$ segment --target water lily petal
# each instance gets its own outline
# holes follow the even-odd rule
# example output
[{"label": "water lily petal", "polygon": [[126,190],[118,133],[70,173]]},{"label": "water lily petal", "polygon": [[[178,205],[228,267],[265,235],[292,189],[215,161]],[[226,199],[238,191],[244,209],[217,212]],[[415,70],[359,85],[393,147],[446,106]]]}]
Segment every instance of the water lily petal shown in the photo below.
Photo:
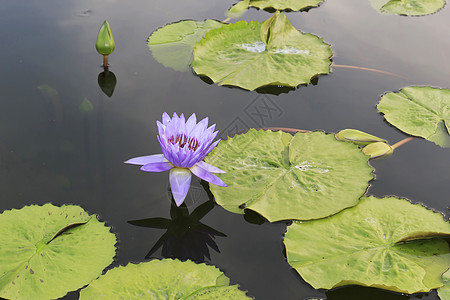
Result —
[{"label": "water lily petal", "polygon": [[138,165],[144,165],[152,163],[167,162],[167,160],[165,159],[163,154],[157,154],[153,155],[143,156],[133,158],[126,161],[123,163]]},{"label": "water lily petal", "polygon": [[205,162],[203,161],[201,161],[196,164],[196,165],[209,172],[216,173],[226,173],[226,172],[220,169]]},{"label": "water lily petal", "polygon": [[150,163],[146,164],[140,168],[140,170],[148,172],[161,172],[169,170],[175,167],[169,162],[156,162],[154,163]]},{"label": "water lily petal", "polygon": [[193,128],[195,127],[196,123],[196,117],[195,113],[193,113],[186,122],[186,126],[187,134],[190,135],[190,132],[191,134]]},{"label": "water lily petal", "polygon": [[165,112],[164,112],[162,116],[162,120],[164,125],[166,125],[171,120],[169,115]]},{"label": "water lily petal", "polygon": [[176,205],[179,206],[182,204],[187,194],[190,187],[191,179],[191,173],[189,169],[183,168],[173,168],[170,172],[169,178],[170,180],[170,184],[172,192]]},{"label": "water lily petal", "polygon": [[206,170],[196,164],[193,167],[189,168],[193,174],[202,179],[208,182],[219,186],[226,187],[227,187],[227,183],[226,185],[220,178]]}]

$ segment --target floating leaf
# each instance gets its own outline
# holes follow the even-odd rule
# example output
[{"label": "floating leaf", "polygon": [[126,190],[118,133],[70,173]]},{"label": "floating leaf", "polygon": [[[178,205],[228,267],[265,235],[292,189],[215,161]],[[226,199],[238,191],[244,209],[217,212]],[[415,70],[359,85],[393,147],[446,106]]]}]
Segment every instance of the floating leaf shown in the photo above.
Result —
[{"label": "floating leaf", "polygon": [[369,0],[372,6],[376,9],[382,13],[388,13],[402,15],[412,15],[416,16],[432,14],[438,11],[445,6],[445,0]]},{"label": "floating leaf", "polygon": [[388,157],[392,155],[394,151],[394,150],[391,146],[386,143],[382,142],[376,142],[368,145],[363,148],[362,151],[364,154],[369,155],[371,159],[376,158],[384,157]]},{"label": "floating leaf", "polygon": [[[207,297],[208,292],[215,296],[222,291],[224,297],[218,297],[218,299],[231,299],[226,297],[228,295],[238,295],[238,293],[232,289],[214,289],[220,287],[228,287],[230,281],[220,270],[213,266],[208,266],[204,264],[196,264],[191,261],[182,262],[177,260],[166,259],[136,264],[131,263],[126,266],[121,266],[108,271],[107,273],[91,283],[87,288],[81,291],[80,295],[80,299],[110,299],[114,298],[127,299],[212,299]],[[244,293],[242,296],[234,299],[248,299]],[[211,288],[205,291],[204,288]]]},{"label": "floating leaf", "polygon": [[323,42],[321,38],[311,34],[304,34],[295,29],[283,13],[277,12],[270,18],[262,23],[241,21],[210,31],[194,48],[193,60],[191,66],[197,74],[207,76],[220,85],[232,85],[251,90],[268,85],[296,86],[309,83],[312,77],[322,74],[328,74],[330,70],[332,52],[329,45]]},{"label": "floating leaf", "polygon": [[229,18],[237,18],[243,15],[243,13],[247,10],[249,6],[250,0],[244,0],[234,5],[227,11],[225,15]]},{"label": "floating leaf", "polygon": [[444,221],[441,214],[428,210],[419,204],[411,204],[408,200],[391,197],[379,199],[374,197],[362,197],[359,204],[329,218],[303,222],[295,222],[288,227],[284,242],[286,249],[288,262],[303,278],[315,288],[329,289],[340,286],[355,284],[380,288],[405,293],[425,292],[442,286],[441,275],[450,265],[449,243],[442,239],[426,239],[431,237],[450,236],[450,224]]},{"label": "floating leaf", "polygon": [[325,0],[250,0],[250,6],[256,7],[262,9],[269,8],[273,8],[277,10],[290,10],[297,11],[306,9],[316,7]]},{"label": "floating leaf", "polygon": [[205,36],[206,32],[212,29],[218,28],[224,25],[223,23],[209,19],[203,22],[199,22],[188,20],[170,24],[163,27],[152,33],[148,40],[148,45],[154,58],[160,63],[177,71],[188,71],[192,58],[193,46]]},{"label": "floating leaf", "polygon": [[111,263],[115,254],[116,236],[109,232],[109,228],[97,220],[95,216],[89,216],[81,207],[70,205],[59,207],[48,204],[41,206],[27,206],[19,210],[9,210],[2,213],[0,219],[0,297],[11,299],[43,299],[58,298],[64,296],[67,292],[81,288],[99,276],[104,268]]},{"label": "floating leaf", "polygon": [[444,286],[438,289],[438,294],[441,299],[442,300],[450,300],[450,270],[447,271],[447,272],[443,274],[442,278],[443,280]]},{"label": "floating leaf", "polygon": [[397,93],[391,92],[382,96],[380,101],[377,106],[378,110],[385,115],[385,119],[395,127],[408,134],[422,137],[435,143],[443,147],[450,147],[450,89],[441,89],[429,87],[421,87],[415,86],[413,87],[406,87],[402,89]]},{"label": "floating leaf", "polygon": [[372,169],[367,163],[368,159],[354,144],[337,141],[333,135],[321,132],[303,133],[297,133],[293,138],[289,133],[266,131],[258,131],[251,129],[247,133],[230,138],[226,141],[222,141],[204,160],[228,173],[217,175],[229,186],[225,188],[209,185],[217,203],[230,211],[243,214],[245,208],[253,210],[260,214],[272,222],[280,220],[291,219],[305,220],[325,217],[336,213],[345,208],[356,205],[368,186],[368,182],[374,177],[371,173]]},{"label": "floating leaf", "polygon": [[337,139],[341,141],[346,141],[351,142],[357,145],[366,145],[375,142],[386,142],[386,140],[380,138],[364,132],[354,129],[344,129],[335,134],[336,139]]},{"label": "floating leaf", "polygon": [[234,285],[232,286],[218,286],[203,288],[187,297],[186,300],[200,300],[223,299],[231,299],[235,300],[246,299],[253,299],[246,296],[245,292],[238,289],[238,285]]}]

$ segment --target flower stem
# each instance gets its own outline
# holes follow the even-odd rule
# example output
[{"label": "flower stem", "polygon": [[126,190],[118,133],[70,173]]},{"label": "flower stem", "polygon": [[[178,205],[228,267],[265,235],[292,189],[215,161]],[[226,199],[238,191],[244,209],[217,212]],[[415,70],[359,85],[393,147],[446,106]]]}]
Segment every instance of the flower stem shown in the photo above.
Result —
[{"label": "flower stem", "polygon": [[405,144],[415,138],[413,137],[410,137],[406,138],[398,142],[391,146],[394,150],[395,149]]}]

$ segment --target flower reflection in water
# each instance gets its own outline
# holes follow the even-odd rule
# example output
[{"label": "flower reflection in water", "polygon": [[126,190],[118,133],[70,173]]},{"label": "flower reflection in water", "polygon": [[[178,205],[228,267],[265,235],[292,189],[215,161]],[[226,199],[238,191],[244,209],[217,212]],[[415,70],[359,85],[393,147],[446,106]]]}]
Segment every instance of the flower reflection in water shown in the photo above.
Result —
[{"label": "flower reflection in water", "polygon": [[178,207],[172,204],[170,212],[171,219],[161,218],[160,217],[128,221],[128,223],[136,226],[161,229],[166,229],[166,231],[151,249],[145,257],[148,260],[158,249],[162,247],[161,254],[163,258],[176,258],[182,261],[189,260],[199,263],[204,262],[206,259],[211,260],[209,247],[220,254],[219,248],[214,240],[216,236],[227,237],[224,233],[218,231],[200,222],[200,220],[214,208],[214,203],[211,199],[196,208],[189,215],[189,211],[185,203]]}]

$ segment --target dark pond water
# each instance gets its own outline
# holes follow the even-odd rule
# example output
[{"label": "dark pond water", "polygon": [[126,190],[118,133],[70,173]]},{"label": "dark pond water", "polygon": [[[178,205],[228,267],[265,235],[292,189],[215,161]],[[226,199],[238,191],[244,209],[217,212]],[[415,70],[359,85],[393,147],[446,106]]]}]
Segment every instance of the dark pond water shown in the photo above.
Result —
[{"label": "dark pond water", "polygon": [[[410,85],[427,85],[450,88],[450,10],[447,6],[437,14],[424,17],[384,16],[372,9],[368,0],[327,0],[321,7],[302,13],[289,13],[288,18],[297,29],[318,35],[333,46],[333,64],[366,67],[393,73],[397,76],[367,71],[335,67],[330,75],[320,77],[316,85],[302,86],[294,90],[270,90],[260,93],[209,85],[190,72],[176,72],[155,61],[146,45],[146,39],[151,32],[166,24],[184,19],[224,19],[223,13],[233,4],[232,0],[159,1],[151,0],[77,0],[2,0],[0,4],[0,87],[0,182],[1,190],[0,211],[32,204],[78,204],[108,223],[119,239],[117,256],[113,266],[143,261],[165,230],[133,226],[127,221],[158,217],[170,218],[170,201],[168,195],[168,173],[142,173],[136,167],[123,164],[124,160],[135,156],[160,153],[155,122],[163,112],[195,113],[201,118],[209,116],[223,136],[252,127],[275,126],[334,132],[346,128],[357,128],[385,138],[393,144],[407,136],[387,123],[375,108],[381,94]],[[287,223],[254,224],[215,205],[200,222],[227,236],[216,235],[215,242],[219,251],[209,248],[210,258],[199,247],[198,258],[218,267],[256,299],[304,299],[315,296],[331,299],[408,299],[408,296],[383,292],[375,289],[349,287],[325,293],[308,286],[285,261],[282,239]],[[397,150],[391,159],[373,161],[376,177],[367,193],[375,196],[396,195],[420,202],[448,215],[450,188],[450,150],[421,139],[416,139]],[[94,47],[99,27],[105,18],[110,22],[116,43],[116,50],[110,57],[111,69],[117,77],[117,86],[111,99],[102,93],[97,83],[101,60]],[[210,200],[199,180],[194,180],[187,201],[189,211]],[[46,84],[58,91],[58,101],[52,102],[45,99],[37,87]],[[271,15],[267,12],[251,9],[241,19],[262,21]],[[85,97],[95,106],[91,113],[84,113],[78,108]],[[436,292],[413,295],[412,299],[437,299]],[[185,247],[194,239],[205,241],[205,235],[193,232]],[[160,248],[151,255],[157,258],[163,257]],[[76,299],[76,291],[65,298]]]}]

